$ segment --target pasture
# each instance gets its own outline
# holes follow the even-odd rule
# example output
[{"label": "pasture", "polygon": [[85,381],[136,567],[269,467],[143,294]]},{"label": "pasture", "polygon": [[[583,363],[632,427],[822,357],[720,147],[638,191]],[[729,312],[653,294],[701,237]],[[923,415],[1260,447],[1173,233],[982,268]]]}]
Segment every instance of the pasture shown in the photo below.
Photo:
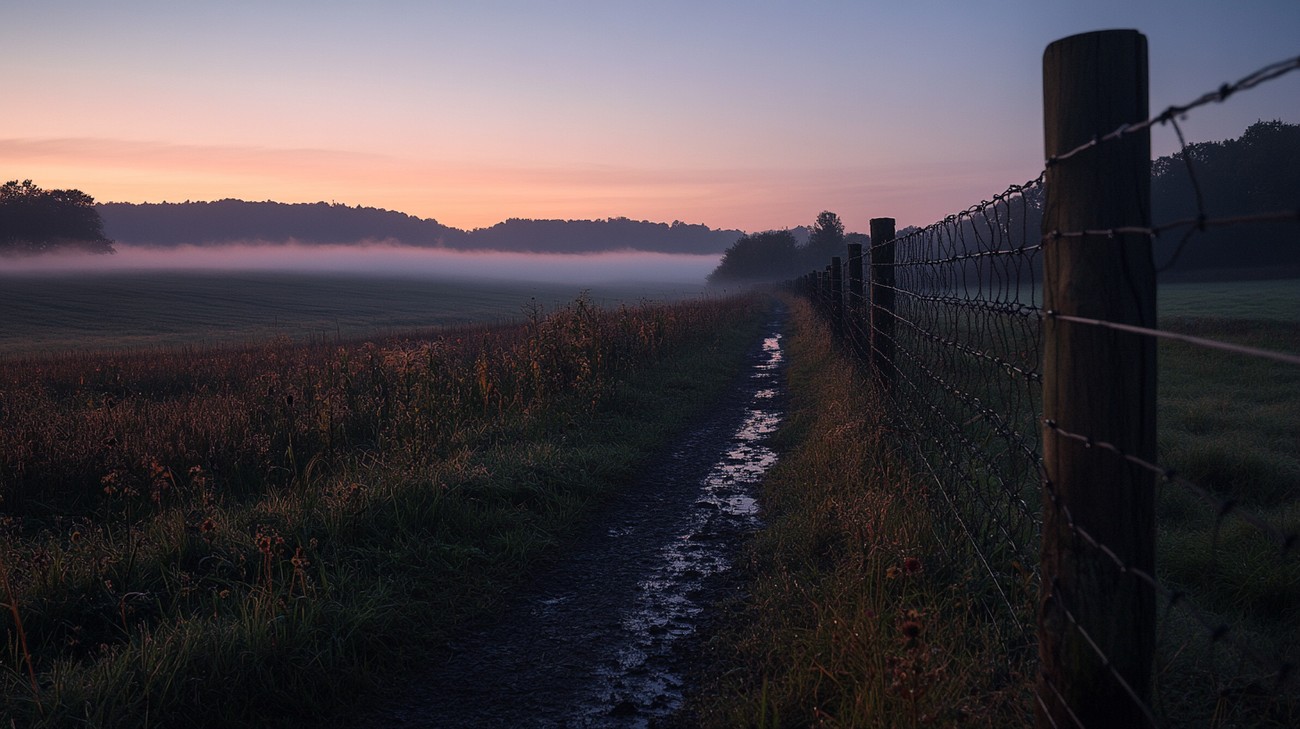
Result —
[{"label": "pasture", "polygon": [[1161,283],[1157,291],[1159,315],[1163,318],[1216,318],[1220,319],[1300,322],[1300,279],[1273,280]]}]

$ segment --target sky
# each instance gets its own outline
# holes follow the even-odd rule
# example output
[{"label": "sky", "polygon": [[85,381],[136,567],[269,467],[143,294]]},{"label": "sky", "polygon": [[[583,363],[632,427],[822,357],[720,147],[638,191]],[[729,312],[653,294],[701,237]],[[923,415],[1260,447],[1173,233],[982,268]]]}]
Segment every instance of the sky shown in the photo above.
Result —
[{"label": "sky", "polygon": [[[1068,35],[1107,28],[1135,28],[1148,35],[1152,111],[1192,99],[1268,64],[1300,55],[1300,0],[1053,0],[766,2],[761,0],[563,1],[228,0],[215,2],[84,2],[3,0],[0,17],[0,180],[31,179],[46,189],[77,187],[100,201],[147,202],[224,199],[330,202],[392,209],[468,230],[512,218],[630,218],[756,231],[810,225],[822,209],[838,212],[849,230],[866,231],[872,217],[895,217],[899,226],[927,224],[1038,175],[1042,165],[1041,58],[1046,44]],[[1190,115],[1183,127],[1191,142],[1233,138],[1258,119],[1300,122],[1300,71]],[[1176,150],[1171,130],[1154,130],[1154,154]]]}]

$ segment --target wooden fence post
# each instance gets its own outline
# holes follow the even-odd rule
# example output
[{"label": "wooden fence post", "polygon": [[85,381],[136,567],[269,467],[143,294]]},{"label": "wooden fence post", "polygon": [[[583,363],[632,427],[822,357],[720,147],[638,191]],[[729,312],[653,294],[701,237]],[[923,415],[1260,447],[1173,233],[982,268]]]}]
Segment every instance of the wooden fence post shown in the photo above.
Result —
[{"label": "wooden fence post", "polygon": [[855,354],[861,359],[863,350],[861,338],[863,303],[863,274],[862,245],[857,243],[849,243],[847,247],[847,305],[845,315],[845,324],[849,340]]},{"label": "wooden fence post", "polygon": [[836,256],[831,258],[830,273],[830,315],[833,334],[837,340],[842,340],[844,335],[843,267],[841,258]]},{"label": "wooden fence post", "polygon": [[1116,455],[1063,436],[1056,428],[1112,444],[1123,452],[1151,461],[1155,454],[1155,344],[1152,338],[1054,318],[1066,315],[1147,327],[1155,327],[1155,280],[1150,237],[1144,234],[1059,236],[1054,233],[1150,226],[1150,132],[1127,133],[1056,163],[1052,158],[1126,125],[1148,118],[1147,44],[1144,36],[1130,29],[1081,34],[1053,42],[1044,52],[1043,73],[1047,196],[1044,219],[1044,277],[1043,454],[1045,471],[1038,636],[1040,659],[1038,726],[1146,727],[1155,631],[1155,597],[1148,584],[1117,569],[1112,557],[1087,543],[1094,539],[1130,568],[1154,575],[1154,476]]},{"label": "wooden fence post", "polygon": [[878,383],[886,387],[891,386],[894,380],[895,296],[894,246],[895,232],[895,220],[891,218],[872,218],[870,222],[870,237],[872,242],[870,250],[870,342],[872,369]]}]

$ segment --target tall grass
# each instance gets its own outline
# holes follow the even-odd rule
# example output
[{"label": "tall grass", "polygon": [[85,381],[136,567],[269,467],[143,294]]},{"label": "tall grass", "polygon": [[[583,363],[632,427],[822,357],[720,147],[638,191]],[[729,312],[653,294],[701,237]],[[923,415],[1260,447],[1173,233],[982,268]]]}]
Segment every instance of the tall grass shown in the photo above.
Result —
[{"label": "tall grass", "polygon": [[758,320],[760,303],[752,298],[602,310],[583,299],[552,313],[535,310],[522,326],[450,331],[438,337],[334,346],[272,342],[235,351],[172,350],[6,363],[0,384],[0,568],[7,578],[3,667],[4,717],[23,726],[172,726],[198,717],[209,725],[268,725],[317,716],[391,675],[402,658],[425,653],[466,617],[489,609],[543,551],[558,544],[604,492],[633,477],[638,463],[733,373]]},{"label": "tall grass", "polygon": [[712,649],[710,676],[683,720],[686,724],[713,727],[827,727],[998,726],[1022,723],[1029,657],[1022,651],[1010,654],[974,597],[984,579],[971,565],[950,561],[934,527],[927,476],[912,472],[894,434],[880,417],[881,405],[850,364],[831,350],[827,331],[802,299],[792,301],[793,321],[789,344],[791,411],[778,437],[785,454],[766,480],[763,495],[765,526],[751,551],[751,595]]},{"label": "tall grass", "polygon": [[[1037,534],[1024,542],[1026,554],[1004,554],[973,543],[989,534],[960,535],[951,523],[969,504],[949,504],[937,491],[953,487],[905,446],[912,434],[890,430],[897,416],[830,346],[828,332],[799,299],[789,350],[793,411],[781,435],[788,451],[767,481],[764,503],[768,525],[753,550],[750,601],[737,607],[737,622],[714,644],[711,680],[687,718],[706,726],[1017,726],[1032,723]],[[1280,727],[1300,723],[1300,696],[1294,676],[1280,684],[1270,673],[1281,664],[1300,665],[1300,558],[1235,515],[1247,511],[1285,535],[1300,533],[1300,376],[1294,366],[1172,343],[1159,344],[1159,460],[1233,508],[1216,508],[1174,482],[1162,485],[1158,494],[1157,577],[1179,602],[1160,601],[1152,710],[1165,726]],[[1250,320],[1177,316],[1161,321],[1166,329],[1285,352],[1300,352],[1300,327],[1292,311]],[[990,394],[995,413],[1030,424],[1040,417],[1037,398],[1019,401]],[[980,478],[978,467],[1020,469],[1013,456],[978,440],[984,449],[963,477]],[[1013,606],[1027,632],[1009,629],[1001,605]],[[994,596],[984,562],[1003,564]],[[907,402],[923,408],[922,396]]]}]

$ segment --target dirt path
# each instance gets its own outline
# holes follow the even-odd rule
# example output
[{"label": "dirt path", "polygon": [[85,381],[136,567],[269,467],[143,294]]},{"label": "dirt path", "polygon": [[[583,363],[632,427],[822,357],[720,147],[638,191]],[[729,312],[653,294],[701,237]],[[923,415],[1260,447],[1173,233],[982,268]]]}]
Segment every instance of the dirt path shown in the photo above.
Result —
[{"label": "dirt path", "polygon": [[752,489],[777,457],[764,443],[782,419],[783,395],[781,328],[784,312],[776,312],[749,358],[747,376],[740,378],[709,416],[674,445],[669,456],[647,471],[637,484],[614,498],[571,555],[543,571],[492,624],[468,633],[453,646],[445,662],[416,670],[402,699],[364,718],[359,727],[651,727],[681,707],[689,656],[708,626],[710,607],[737,586],[726,575],[744,535],[758,525],[758,512]]}]

